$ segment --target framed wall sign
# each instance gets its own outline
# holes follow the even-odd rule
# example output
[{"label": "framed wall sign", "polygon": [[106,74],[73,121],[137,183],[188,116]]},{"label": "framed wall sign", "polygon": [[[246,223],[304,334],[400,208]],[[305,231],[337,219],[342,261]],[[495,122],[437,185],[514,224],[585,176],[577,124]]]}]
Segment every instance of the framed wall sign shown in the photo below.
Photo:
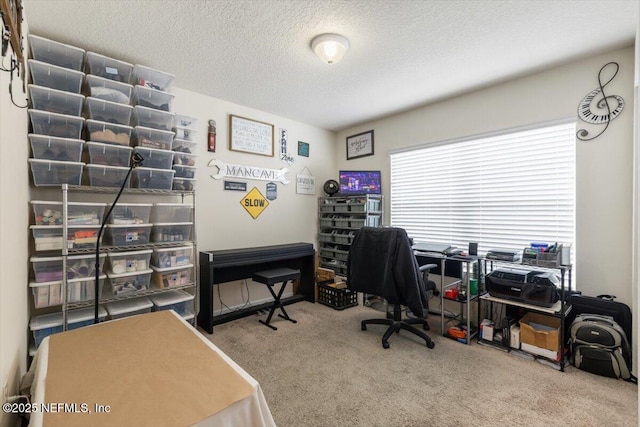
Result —
[{"label": "framed wall sign", "polygon": [[230,144],[230,150],[274,157],[274,125],[230,114],[229,118],[230,124],[229,128]]},{"label": "framed wall sign", "polygon": [[305,142],[301,141],[298,141],[298,155],[300,156],[309,157],[309,144]]},{"label": "framed wall sign", "polygon": [[347,160],[373,155],[374,153],[374,130],[370,130],[354,135],[346,137],[346,148]]}]

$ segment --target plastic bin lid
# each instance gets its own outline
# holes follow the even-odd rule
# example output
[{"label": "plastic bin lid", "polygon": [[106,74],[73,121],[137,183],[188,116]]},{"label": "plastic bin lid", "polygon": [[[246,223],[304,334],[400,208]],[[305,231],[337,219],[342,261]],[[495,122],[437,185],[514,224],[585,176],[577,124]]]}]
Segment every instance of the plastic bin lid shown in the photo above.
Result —
[{"label": "plastic bin lid", "polygon": [[173,267],[160,268],[152,265],[151,267],[155,272],[162,273],[177,271],[188,269],[193,267],[193,264],[184,264],[184,265]]},{"label": "plastic bin lid", "polygon": [[[62,312],[57,312],[33,317],[30,321],[29,325],[31,330],[34,331],[63,325],[63,319]],[[76,323],[92,319],[94,318],[94,307],[87,307],[89,308],[68,311],[68,323]],[[102,307],[99,307],[99,318],[104,318],[107,314],[106,310]]]},{"label": "plastic bin lid", "polygon": [[28,34],[28,38],[31,44],[34,41],[40,42],[44,42],[48,44],[55,45],[55,46],[71,50],[76,50],[74,51],[85,53],[85,50],[81,48],[56,41],[32,34]]},{"label": "plastic bin lid", "polygon": [[155,253],[160,252],[167,252],[172,251],[185,250],[189,249],[193,250],[193,244],[188,244],[190,245],[186,245],[177,247],[157,248],[153,249],[154,254]]},{"label": "plastic bin lid", "polygon": [[160,90],[146,86],[140,85],[135,85],[134,88],[137,92],[141,92],[156,93],[160,95],[172,98],[175,98],[175,95],[171,93],[166,91]]},{"label": "plastic bin lid", "polygon": [[94,97],[87,97],[86,99],[87,105],[92,103],[101,104],[105,104],[110,105],[116,108],[126,109],[132,111],[133,111],[133,106],[121,103],[111,101],[100,98]]},{"label": "plastic bin lid", "polygon": [[175,116],[175,113],[170,112],[161,110],[155,108],[147,107],[140,105],[135,105],[134,108],[136,110],[136,114],[139,111],[148,113],[151,115],[155,114],[158,115]]},{"label": "plastic bin lid", "polygon": [[42,115],[52,116],[60,119],[64,119],[66,120],[83,122],[86,120],[82,117],[78,116],[68,115],[57,113],[34,109],[28,109],[29,114]]},{"label": "plastic bin lid", "polygon": [[100,59],[112,61],[121,64],[126,65],[132,68],[133,68],[133,64],[103,55],[91,51],[87,51],[86,53],[87,59],[95,57],[96,59]]},{"label": "plastic bin lid", "polygon": [[139,152],[164,153],[162,154],[173,155],[175,151],[169,150],[165,150],[147,147],[137,146],[135,148],[134,146],[134,151]]},{"label": "plastic bin lid", "polygon": [[28,137],[30,141],[45,140],[48,142],[66,142],[85,143],[85,141],[81,139],[67,138],[41,134],[37,134],[29,133]]},{"label": "plastic bin lid", "polygon": [[85,224],[87,225],[79,224],[71,224],[66,227],[69,229],[98,229],[102,226],[99,224]]},{"label": "plastic bin lid", "polygon": [[[95,282],[95,274],[94,276],[88,277],[82,277],[71,279],[68,280],[67,283],[74,283],[90,281]],[[99,280],[104,280],[108,276],[104,275],[100,275],[99,278]]]},{"label": "plastic bin lid", "polygon": [[195,314],[189,311],[188,311],[181,317],[186,321],[188,321],[194,318],[195,316]]},{"label": "plastic bin lid", "polygon": [[60,256],[48,257],[41,257],[37,256],[35,257],[31,257],[29,261],[33,263],[42,262],[62,261],[64,257]]},{"label": "plastic bin lid", "polygon": [[125,256],[142,255],[152,253],[153,251],[152,249],[148,249],[146,250],[133,251],[125,252],[118,252],[110,253],[109,256],[111,258],[117,258]]},{"label": "plastic bin lid", "polygon": [[139,297],[141,298],[136,298],[125,300],[109,303],[106,306],[107,310],[110,315],[117,315],[136,311],[152,307],[153,303],[146,297]]},{"label": "plastic bin lid", "polygon": [[81,166],[85,166],[85,163],[81,162],[70,162],[64,161],[50,160],[40,159],[30,158],[27,160],[31,163],[48,164],[56,165]]},{"label": "plastic bin lid", "polygon": [[193,207],[194,206],[190,204],[178,203],[154,203],[154,206],[163,207],[182,207],[192,209]]},{"label": "plastic bin lid", "polygon": [[[95,254],[89,254],[85,255],[79,255],[69,256],[66,258],[72,260],[85,259],[95,259]],[[102,253],[98,256],[101,258],[105,258],[107,254],[106,253]]]},{"label": "plastic bin lid", "polygon": [[[173,168],[178,168],[193,169],[197,169],[197,166],[181,165],[175,164],[174,163]],[[187,154],[185,153],[184,153],[182,154]]]},{"label": "plastic bin lid", "polygon": [[87,83],[91,87],[91,82],[101,84],[104,86],[120,86],[125,87],[131,90],[134,86],[128,83],[122,82],[91,74],[87,74],[85,79]]},{"label": "plastic bin lid", "polygon": [[149,298],[153,303],[156,307],[161,307],[172,304],[176,304],[182,302],[193,300],[195,296],[186,292],[182,290],[178,290],[150,296]]},{"label": "plastic bin lid", "polygon": [[87,164],[86,167],[92,169],[98,169],[103,168],[107,170],[126,170],[130,169],[128,167],[114,166],[105,165],[91,164]]},{"label": "plastic bin lid", "polygon": [[154,223],[151,225],[156,226],[172,226],[189,225],[193,225],[193,222],[174,222],[170,223]]},{"label": "plastic bin lid", "polygon": [[61,225],[29,225],[30,229],[43,230],[60,230],[64,227]]},{"label": "plastic bin lid", "polygon": [[130,126],[119,124],[109,122],[105,122],[91,119],[87,119],[86,121],[87,125],[95,125],[107,127],[112,127],[124,129],[128,130],[130,132],[134,129]]},{"label": "plastic bin lid", "polygon": [[119,274],[107,274],[109,278],[120,278],[134,276],[149,274],[150,274],[154,271],[150,269],[139,271],[121,273]]},{"label": "plastic bin lid", "polygon": [[160,134],[166,134],[167,136],[171,135],[173,137],[175,134],[175,132],[168,130],[155,129],[153,128],[141,126],[140,127],[139,125],[134,127],[134,130],[144,132],[148,134],[155,134],[153,133]]},{"label": "plastic bin lid", "polygon": [[154,205],[150,203],[118,203],[116,206],[116,207],[125,206],[144,207],[151,207]]},{"label": "plastic bin lid", "polygon": [[149,223],[143,224],[145,223],[141,224],[107,224],[106,227],[111,228],[148,228],[153,226],[153,224]]},{"label": "plastic bin lid", "polygon": [[[107,204],[108,203],[96,202],[68,202],[67,204],[70,206],[106,206]],[[34,200],[29,202],[32,204],[37,204],[54,205],[58,206],[63,204],[63,202],[59,201],[42,201]],[[85,166],[89,166],[91,165],[87,165]]]},{"label": "plastic bin lid", "polygon": [[[162,173],[170,173],[171,175],[175,174],[175,170],[171,169],[162,169],[156,168],[142,167],[138,167],[134,169],[134,173],[136,171],[152,171],[150,172],[156,171]],[[170,152],[173,153],[173,151]]]},{"label": "plastic bin lid", "polygon": [[58,281],[38,282],[29,282],[29,287],[32,288],[42,287],[56,285],[60,285],[62,284],[62,280],[56,280]]},{"label": "plastic bin lid", "polygon": [[119,150],[123,150],[132,151],[133,147],[114,144],[103,143],[91,141],[87,141],[86,144],[90,147],[107,148]]}]

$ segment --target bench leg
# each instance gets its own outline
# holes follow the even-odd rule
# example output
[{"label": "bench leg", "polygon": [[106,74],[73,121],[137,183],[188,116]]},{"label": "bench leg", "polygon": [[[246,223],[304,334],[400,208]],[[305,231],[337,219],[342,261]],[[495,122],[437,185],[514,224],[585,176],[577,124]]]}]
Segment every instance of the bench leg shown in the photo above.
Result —
[{"label": "bench leg", "polygon": [[281,287],[277,295],[271,286],[267,286],[274,299],[274,302],[271,308],[266,321],[260,320],[258,321],[274,330],[278,329],[270,324],[271,320],[276,308],[280,308],[282,314],[277,315],[282,318],[290,321],[293,323],[297,323],[297,321],[289,317],[284,308],[280,300],[286,286],[288,282],[286,281],[281,284]]}]

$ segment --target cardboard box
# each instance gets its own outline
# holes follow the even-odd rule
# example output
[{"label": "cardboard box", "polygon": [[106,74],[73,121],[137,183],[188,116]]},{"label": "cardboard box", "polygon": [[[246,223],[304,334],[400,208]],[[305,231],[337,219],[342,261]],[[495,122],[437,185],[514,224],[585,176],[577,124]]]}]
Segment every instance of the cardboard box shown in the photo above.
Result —
[{"label": "cardboard box", "polygon": [[559,318],[538,313],[529,312],[520,319],[520,333],[521,349],[553,360],[557,360],[560,349],[560,332],[561,322]]},{"label": "cardboard box", "polygon": [[316,282],[320,282],[329,280],[333,281],[335,277],[335,271],[331,269],[323,268],[320,267],[316,269]]},{"label": "cardboard box", "polygon": [[484,319],[481,324],[480,327],[480,335],[481,339],[489,341],[493,341],[494,329],[494,324],[491,320],[487,319]]}]

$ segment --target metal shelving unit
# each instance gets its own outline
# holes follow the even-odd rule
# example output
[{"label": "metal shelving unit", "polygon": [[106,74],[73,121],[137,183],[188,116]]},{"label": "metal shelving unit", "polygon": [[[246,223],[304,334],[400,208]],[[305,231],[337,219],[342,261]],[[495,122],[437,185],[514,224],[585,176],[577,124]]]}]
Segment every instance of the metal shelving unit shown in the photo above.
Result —
[{"label": "metal shelving unit", "polygon": [[346,264],[348,252],[356,231],[364,226],[379,227],[384,224],[384,197],[380,195],[363,195],[359,196],[347,196],[319,197],[318,202],[319,231],[318,235],[320,267],[332,269],[339,275],[346,276]]},{"label": "metal shelving unit", "polygon": [[[492,304],[502,304],[506,306],[512,306],[521,308],[531,312],[539,313],[555,317],[560,319],[559,344],[559,360],[552,360],[536,354],[530,353],[520,349],[514,349],[493,341],[488,341],[478,338],[478,343],[482,345],[487,345],[507,352],[512,351],[531,359],[553,367],[563,372],[566,364],[563,349],[565,341],[564,326],[566,316],[571,310],[571,295],[572,287],[571,274],[572,266],[568,265],[550,266],[548,262],[543,265],[517,262],[484,259],[484,271],[488,273],[498,266],[526,268],[534,268],[537,270],[545,271],[560,272],[561,287],[560,290],[560,299],[552,307],[547,307],[539,306],[492,296],[487,293],[480,296],[480,301],[489,304],[492,308]],[[479,309],[478,319],[481,315]],[[488,311],[492,312],[491,308]]]}]

